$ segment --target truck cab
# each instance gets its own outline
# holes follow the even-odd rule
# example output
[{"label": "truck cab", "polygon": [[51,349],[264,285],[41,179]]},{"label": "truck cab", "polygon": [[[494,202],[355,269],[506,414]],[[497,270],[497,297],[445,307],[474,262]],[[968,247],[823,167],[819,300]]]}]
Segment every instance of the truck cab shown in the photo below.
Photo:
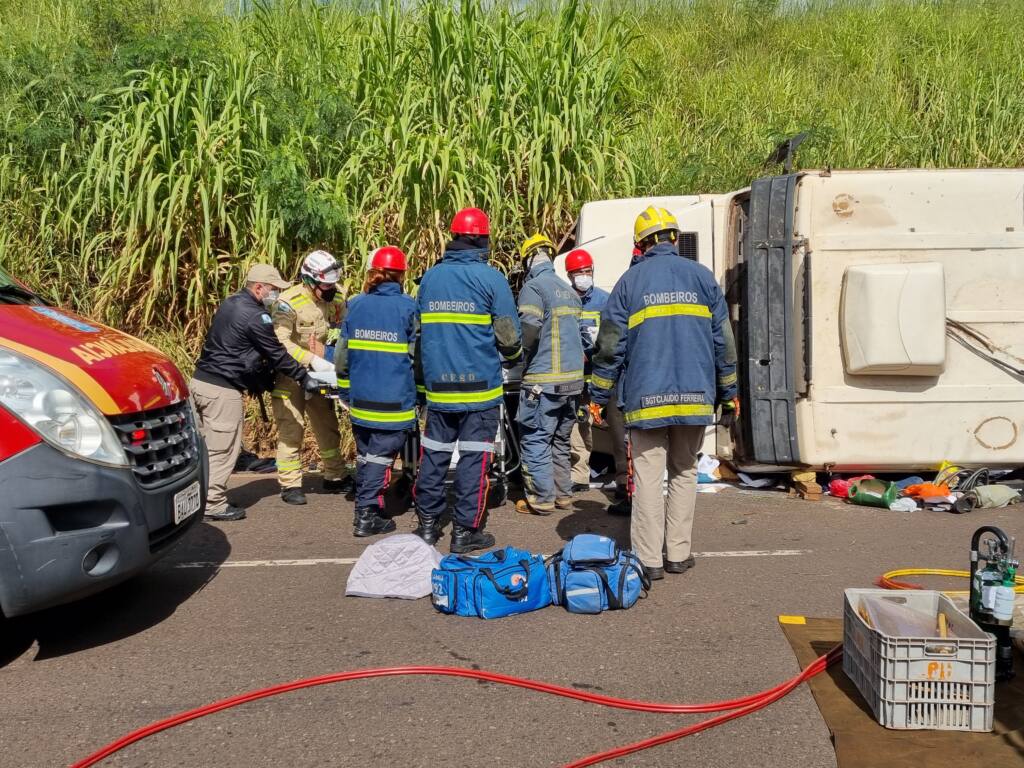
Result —
[{"label": "truck cab", "polygon": [[184,377],[174,364],[158,350],[140,340],[48,304],[0,268],[0,613],[12,617],[83,597],[131,577],[163,555],[200,520],[208,485],[206,453]]},{"label": "truck cab", "polygon": [[726,294],[737,343],[742,417],[732,432],[709,427],[704,449],[749,470],[812,469],[852,471],[911,471],[932,469],[945,459],[966,466],[1016,467],[1024,461],[1024,170],[910,170],[838,171],[822,170],[761,178],[747,188],[730,193],[593,202],[582,207],[574,240],[594,255],[596,284],[610,290],[630,261],[632,219],[649,203],[671,209],[681,224],[680,253],[711,268]]}]

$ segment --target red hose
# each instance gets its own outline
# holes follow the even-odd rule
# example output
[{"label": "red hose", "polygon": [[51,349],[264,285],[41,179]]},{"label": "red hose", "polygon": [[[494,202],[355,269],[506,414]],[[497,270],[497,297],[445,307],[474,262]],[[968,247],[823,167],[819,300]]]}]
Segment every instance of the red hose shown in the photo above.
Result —
[{"label": "red hose", "polygon": [[533,690],[544,693],[620,709],[668,714],[708,713],[735,710],[729,714],[713,718],[683,729],[587,758],[570,765],[575,766],[591,765],[621,754],[627,754],[684,737],[758,710],[786,695],[805,680],[820,672],[839,658],[841,647],[837,646],[825,656],[819,658],[800,674],[790,680],[758,694],[726,701],[695,705],[656,703],[611,697],[497,673],[453,667],[413,666],[370,669],[337,673],[295,681],[249,692],[225,699],[160,720],[126,735],[73,764],[72,768],[89,768],[115,753],[147,737],[190,721],[249,702],[293,691],[332,683],[369,678],[412,675],[431,675],[468,678]]}]

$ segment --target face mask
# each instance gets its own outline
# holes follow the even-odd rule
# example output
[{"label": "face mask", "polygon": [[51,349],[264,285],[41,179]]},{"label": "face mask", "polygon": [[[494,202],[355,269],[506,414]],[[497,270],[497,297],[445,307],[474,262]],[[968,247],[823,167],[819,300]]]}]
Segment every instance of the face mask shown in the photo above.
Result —
[{"label": "face mask", "polygon": [[594,286],[593,277],[590,275],[580,274],[573,277],[573,283],[576,289],[582,292],[585,292]]},{"label": "face mask", "polygon": [[262,300],[264,306],[268,308],[272,308],[274,304],[278,301],[280,294],[280,290],[273,290],[264,296]]},{"label": "face mask", "polygon": [[331,303],[335,297],[337,293],[337,289],[333,288],[327,289],[319,288],[318,290],[321,300],[327,303]]}]

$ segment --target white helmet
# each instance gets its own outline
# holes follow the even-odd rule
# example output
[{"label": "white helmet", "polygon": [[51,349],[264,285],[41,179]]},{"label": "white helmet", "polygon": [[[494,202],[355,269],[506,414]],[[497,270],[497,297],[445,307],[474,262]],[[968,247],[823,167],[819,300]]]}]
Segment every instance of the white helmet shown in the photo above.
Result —
[{"label": "white helmet", "polygon": [[339,266],[335,258],[329,253],[323,250],[314,250],[305,257],[300,272],[301,276],[317,283],[334,284],[340,279]]}]

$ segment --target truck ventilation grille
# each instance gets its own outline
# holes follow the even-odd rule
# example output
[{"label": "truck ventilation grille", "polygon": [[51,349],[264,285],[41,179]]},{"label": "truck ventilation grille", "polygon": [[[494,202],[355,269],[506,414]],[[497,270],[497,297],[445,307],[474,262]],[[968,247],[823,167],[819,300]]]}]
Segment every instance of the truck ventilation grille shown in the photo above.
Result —
[{"label": "truck ventilation grille", "polygon": [[679,237],[679,255],[694,261],[698,261],[698,233],[694,232],[680,232]]},{"label": "truck ventilation grille", "polygon": [[151,488],[170,482],[186,474],[194,468],[199,458],[198,442],[187,400],[178,404],[130,415],[110,417],[110,421],[121,441],[137,480],[142,487]]}]

